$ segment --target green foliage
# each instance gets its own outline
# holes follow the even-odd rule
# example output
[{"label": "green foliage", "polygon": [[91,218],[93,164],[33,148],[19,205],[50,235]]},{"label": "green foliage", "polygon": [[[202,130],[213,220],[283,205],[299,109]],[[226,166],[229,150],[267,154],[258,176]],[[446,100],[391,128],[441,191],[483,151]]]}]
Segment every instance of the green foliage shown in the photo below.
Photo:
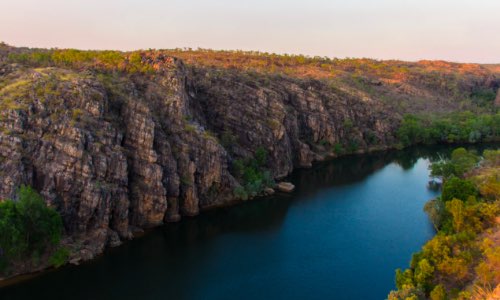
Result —
[{"label": "green foliage", "polygon": [[368,144],[371,145],[376,145],[379,140],[375,133],[372,131],[368,131],[366,132],[365,133],[365,138]]},{"label": "green foliage", "polygon": [[30,187],[22,186],[17,193],[18,201],[6,200],[0,203],[0,263],[4,268],[14,261],[30,259],[36,259],[50,247],[58,245],[60,241],[63,229],[62,220],[58,213],[53,209],[46,206],[41,196]]},{"label": "green foliage", "polygon": [[[470,173],[471,168],[476,167],[479,158],[473,153],[460,148],[453,151],[451,159],[438,162],[440,175],[446,178],[443,187],[442,196],[428,202],[424,209],[428,213],[438,232],[436,236],[424,245],[421,252],[414,254],[411,263],[410,268],[404,271],[396,270],[396,285],[398,290],[390,293],[389,299],[425,299],[429,298],[433,300],[449,299],[472,299],[472,293],[464,288],[473,283],[479,290],[500,284],[500,271],[496,271],[500,263],[500,252],[490,240],[484,238],[485,230],[495,225],[495,220],[500,213],[500,206],[498,201],[494,202],[486,198],[479,198],[478,187],[485,184],[483,174],[499,167],[498,151],[484,151],[485,158],[479,168]],[[499,199],[500,189],[490,189],[490,195],[494,195],[491,199]],[[456,176],[464,176],[464,172],[468,172],[467,179],[463,179]],[[483,299],[484,295],[475,298]],[[451,174],[449,177],[443,173]]]},{"label": "green foliage", "polygon": [[351,139],[349,142],[347,149],[347,150],[349,153],[353,153],[357,151],[359,148],[359,141],[356,139]]},{"label": "green foliage", "polygon": [[495,100],[496,96],[496,91],[492,89],[482,88],[473,92],[470,97],[475,102],[480,106],[485,106],[492,103]]},{"label": "green foliage", "polygon": [[453,177],[445,181],[443,185],[442,192],[441,200],[445,202],[454,199],[454,198],[462,200],[467,200],[471,196],[477,196],[478,192],[474,184],[469,180],[465,180],[457,177]]},{"label": "green foliage", "polygon": [[450,143],[465,142],[470,142],[472,143],[484,141],[497,140],[500,138],[500,114],[485,114],[479,115],[468,112],[456,112],[446,115],[405,115],[397,132],[397,136],[401,144],[405,146],[416,144]]},{"label": "green foliage", "polygon": [[406,286],[412,286],[413,284],[413,272],[411,269],[407,269],[404,271],[400,270],[402,269],[397,269],[396,272],[396,286],[398,289],[402,289]]},{"label": "green foliage", "polygon": [[50,264],[57,268],[67,263],[68,260],[70,255],[70,251],[66,248],[64,247],[60,247],[50,258],[49,260]]},{"label": "green foliage", "polygon": [[431,176],[436,177],[449,178],[452,176],[456,176],[456,172],[455,167],[451,162],[446,160],[442,160],[434,163],[430,166],[431,172]]},{"label": "green foliage", "polygon": [[10,53],[7,57],[8,61],[12,63],[20,63],[30,65],[34,67],[70,67],[80,69],[92,68],[133,73],[150,73],[154,71],[153,66],[147,63],[140,51],[128,53],[117,51],[87,51],[72,49],[62,49],[40,50],[38,49],[27,52],[19,53]]},{"label": "green foliage", "polygon": [[255,157],[256,163],[258,166],[265,166],[267,163],[267,151],[262,147],[258,147],[255,153]]},{"label": "green foliage", "polygon": [[421,124],[419,119],[415,116],[411,115],[406,115],[403,120],[398,130],[397,134],[398,138],[402,144],[406,146],[413,144],[422,143],[424,140],[424,131]]},{"label": "green foliage", "polygon": [[348,119],[346,119],[345,121],[344,119],[343,126],[344,130],[346,130],[348,132],[354,128],[354,124],[352,120]]},{"label": "green foliage", "polygon": [[429,263],[427,259],[423,259],[418,262],[417,268],[416,266],[415,271],[414,279],[417,285],[424,287],[426,287],[429,285],[429,281],[433,276],[434,271],[434,267]]},{"label": "green foliage", "polygon": [[[266,187],[274,185],[274,180],[272,177],[270,172],[266,169],[267,161],[267,152],[264,148],[260,147],[255,151],[254,158],[242,160],[238,159],[233,161],[233,172],[237,178],[241,179],[244,189],[245,195],[241,189],[234,191],[234,194],[243,199],[249,196],[255,196],[261,192]],[[242,197],[246,195],[246,197]]]},{"label": "green foliage", "polygon": [[236,198],[243,200],[247,200],[248,198],[248,194],[244,187],[240,186],[234,189],[233,193]]},{"label": "green foliage", "polygon": [[340,155],[344,153],[345,152],[343,147],[342,144],[338,143],[336,143],[333,147],[333,151],[335,154]]},{"label": "green foliage", "polygon": [[453,151],[450,160],[441,160],[432,164],[431,167],[431,176],[440,177],[447,179],[453,176],[461,177],[467,172],[477,165],[480,160],[478,156],[473,152],[469,152],[463,148],[458,148]]},{"label": "green foliage", "polygon": [[475,166],[476,166],[479,161],[479,157],[475,153],[471,151],[467,151],[466,149],[462,148],[456,148],[452,153],[451,158],[451,162],[454,166],[455,171],[455,175],[460,176],[471,170]]}]

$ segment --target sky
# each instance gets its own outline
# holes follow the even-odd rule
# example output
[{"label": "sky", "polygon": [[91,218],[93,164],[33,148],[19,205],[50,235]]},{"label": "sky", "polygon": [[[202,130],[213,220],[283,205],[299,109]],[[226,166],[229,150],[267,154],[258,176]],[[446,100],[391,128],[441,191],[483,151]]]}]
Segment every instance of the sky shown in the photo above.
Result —
[{"label": "sky", "polygon": [[204,48],[234,50],[255,50],[267,52],[339,57],[365,57],[379,59],[401,59],[405,60],[438,59],[461,62],[500,63],[500,0],[494,0],[17,0],[0,0],[0,40],[15,46],[130,50],[154,48]]}]

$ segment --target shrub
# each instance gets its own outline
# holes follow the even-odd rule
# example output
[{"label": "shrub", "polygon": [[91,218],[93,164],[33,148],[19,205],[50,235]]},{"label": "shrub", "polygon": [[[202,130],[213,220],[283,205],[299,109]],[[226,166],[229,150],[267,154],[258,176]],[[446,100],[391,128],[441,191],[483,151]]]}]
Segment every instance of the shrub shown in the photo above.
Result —
[{"label": "shrub", "polygon": [[[265,167],[267,163],[267,151],[260,146],[255,152],[254,158],[246,159],[235,159],[232,164],[233,174],[242,181],[243,186],[247,196],[254,196],[258,194],[267,186],[274,186],[274,181],[270,172]],[[243,195],[242,191],[238,190],[233,194]]]},{"label": "shrub", "polygon": [[347,151],[350,153],[352,153],[356,152],[359,148],[359,141],[356,139],[352,139],[349,143]]},{"label": "shrub", "polygon": [[333,146],[333,152],[338,155],[340,155],[344,153],[344,149],[342,145],[343,144],[337,143]]},{"label": "shrub", "polygon": [[461,179],[457,177],[452,177],[443,184],[441,200],[445,202],[454,199],[454,198],[466,201],[470,196],[477,196],[478,192],[476,188],[472,182],[468,180]]},{"label": "shrub", "polygon": [[481,185],[488,181],[493,169],[498,169],[498,162],[495,151],[485,151],[485,158],[478,169],[465,175],[471,180],[458,178],[477,164],[478,160],[474,153],[468,152],[462,148],[454,150],[450,161],[440,161],[440,171],[447,170],[452,170],[452,175],[444,182],[442,196],[428,202],[425,207],[438,232],[435,236],[424,245],[421,252],[414,254],[409,269],[402,271],[398,269],[396,273],[396,285],[398,290],[390,293],[389,299],[429,299],[434,300],[449,299],[486,299],[492,288],[500,284],[500,257],[500,250],[490,238],[495,232],[487,229],[495,225],[495,221],[500,213],[500,207],[497,201],[491,201],[499,198],[500,189],[492,188],[485,199],[479,197],[476,185],[481,189]]},{"label": "shrub", "polygon": [[70,251],[66,248],[65,247],[61,247],[51,256],[49,260],[50,264],[57,268],[67,263],[68,260],[70,255]]},{"label": "shrub", "polygon": [[54,209],[47,207],[41,196],[30,187],[21,186],[17,195],[18,201],[6,200],[0,203],[0,264],[4,269],[11,263],[20,260],[35,260],[43,254],[49,247],[58,245],[60,241],[63,229],[61,216]]},{"label": "shrub", "polygon": [[235,197],[243,200],[247,200],[248,198],[248,194],[243,186],[239,186],[234,189],[233,193]]},{"label": "shrub", "polygon": [[433,300],[445,300],[447,299],[446,292],[443,286],[439,284],[434,288],[430,294],[430,299]]}]

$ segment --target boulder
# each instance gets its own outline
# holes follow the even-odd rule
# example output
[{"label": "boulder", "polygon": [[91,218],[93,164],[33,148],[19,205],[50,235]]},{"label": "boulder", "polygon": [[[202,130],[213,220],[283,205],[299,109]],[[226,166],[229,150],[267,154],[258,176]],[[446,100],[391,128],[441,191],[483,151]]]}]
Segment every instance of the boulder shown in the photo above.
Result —
[{"label": "boulder", "polygon": [[292,183],[288,182],[280,182],[277,186],[278,190],[282,192],[288,192],[286,193],[292,192],[295,188],[295,187]]},{"label": "boulder", "polygon": [[268,187],[264,189],[264,194],[267,195],[271,195],[275,193],[275,190],[272,188]]}]

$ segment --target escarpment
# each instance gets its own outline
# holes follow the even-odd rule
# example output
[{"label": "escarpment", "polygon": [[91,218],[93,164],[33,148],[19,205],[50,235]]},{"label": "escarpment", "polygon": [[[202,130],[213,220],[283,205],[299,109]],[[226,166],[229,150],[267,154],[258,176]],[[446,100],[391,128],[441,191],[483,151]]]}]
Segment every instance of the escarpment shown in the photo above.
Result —
[{"label": "escarpment", "polygon": [[[99,65],[95,68],[84,68],[59,64],[38,66],[8,62],[4,54],[0,64],[0,199],[12,198],[20,184],[33,186],[63,217],[65,230],[72,243],[78,243],[83,256],[90,257],[122,239],[130,238],[136,231],[199,214],[201,210],[230,203],[241,199],[235,191],[244,184],[234,170],[235,160],[253,158],[260,149],[267,153],[264,166],[275,179],[287,176],[294,168],[310,166],[315,161],[336,155],[342,150],[351,153],[391,147],[396,143],[395,134],[402,115],[394,106],[367,95],[366,91],[353,91],[345,86],[332,84],[318,79],[276,75],[272,76],[215,67],[185,65],[183,61],[161,53],[141,53],[138,64],[149,66],[145,72],[122,72]],[[130,55],[126,58],[130,65],[134,58]]]}]

